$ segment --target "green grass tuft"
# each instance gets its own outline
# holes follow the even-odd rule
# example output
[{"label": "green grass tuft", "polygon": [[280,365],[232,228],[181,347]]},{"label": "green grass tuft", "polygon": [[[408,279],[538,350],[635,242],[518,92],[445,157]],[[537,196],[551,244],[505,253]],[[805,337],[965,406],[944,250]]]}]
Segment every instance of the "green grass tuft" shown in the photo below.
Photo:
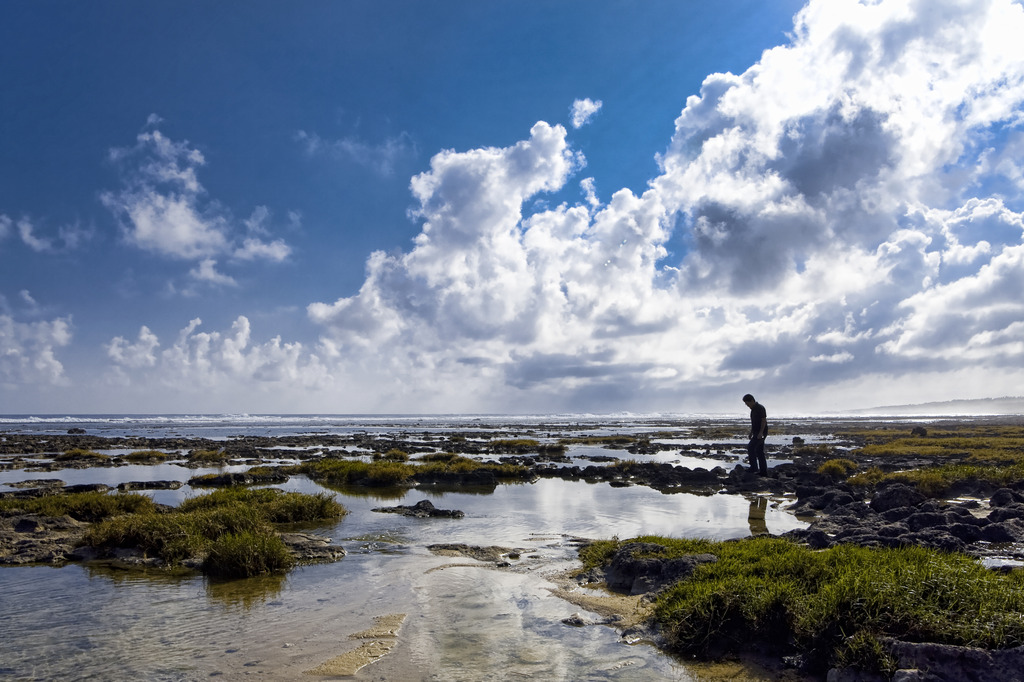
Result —
[{"label": "green grass tuft", "polygon": [[817,473],[829,476],[835,480],[844,479],[857,469],[857,464],[851,460],[842,458],[832,459],[826,461],[817,469]]},{"label": "green grass tuft", "polygon": [[242,531],[237,533],[225,533],[212,542],[203,567],[206,573],[219,577],[247,577],[283,571],[293,567],[296,562],[279,536],[257,531]]},{"label": "green grass tuft", "polygon": [[258,489],[231,487],[188,499],[172,512],[160,513],[153,509],[109,517],[86,530],[85,543],[96,548],[131,547],[160,558],[171,566],[188,561],[201,561],[204,572],[223,577],[246,577],[290,568],[294,561],[271,524],[334,520],[348,512],[327,493],[312,495],[282,491],[272,488]]},{"label": "green grass tuft", "polygon": [[177,453],[170,453],[154,450],[142,450],[135,451],[123,456],[123,459],[130,462],[139,462],[164,461],[178,457]]},{"label": "green grass tuft", "polygon": [[410,459],[408,453],[399,449],[393,448],[382,454],[375,454],[373,458],[376,460],[381,460],[393,462],[406,462]]},{"label": "green grass tuft", "polygon": [[943,497],[961,483],[970,482],[986,484],[993,487],[1007,487],[1024,480],[1024,462],[1007,466],[996,466],[952,463],[932,468],[891,472],[885,472],[877,467],[873,467],[863,472],[850,477],[847,482],[852,485],[870,487],[889,481],[896,481],[916,486],[919,491],[930,497]]},{"label": "green grass tuft", "polygon": [[[687,541],[647,537],[636,540],[664,545],[662,556],[669,558],[691,553],[713,553],[719,561],[702,565],[688,578],[665,591],[656,601],[655,615],[673,649],[686,655],[706,657],[748,650],[754,642],[779,649],[808,651],[821,670],[839,664],[884,672],[890,664],[880,643],[882,637],[989,648],[1005,648],[1024,645],[1024,572],[1006,574],[990,571],[970,557],[914,547],[886,549],[839,546],[819,553],[779,538],[755,538],[733,542]],[[586,566],[607,563],[619,542],[592,543],[580,551]]]},{"label": "green grass tuft", "polygon": [[72,461],[90,461],[96,463],[100,463],[109,462],[111,458],[107,455],[93,451],[79,448],[75,448],[54,456],[55,461],[63,462]]},{"label": "green grass tuft", "polygon": [[70,516],[78,521],[93,522],[117,515],[132,513],[153,513],[156,509],[155,503],[147,496],[135,493],[123,493],[109,494],[102,492],[95,491],[67,494],[52,494],[39,497],[22,499],[16,498],[0,499],[0,511],[20,510],[24,513],[35,514],[53,517]]}]

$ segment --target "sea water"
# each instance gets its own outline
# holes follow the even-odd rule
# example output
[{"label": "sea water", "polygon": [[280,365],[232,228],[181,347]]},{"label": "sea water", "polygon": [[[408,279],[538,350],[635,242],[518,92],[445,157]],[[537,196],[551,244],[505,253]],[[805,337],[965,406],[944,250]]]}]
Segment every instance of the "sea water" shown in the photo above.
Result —
[{"label": "sea water", "polygon": [[[628,538],[643,534],[718,539],[739,538],[766,531],[777,534],[805,525],[786,511],[783,501],[735,495],[663,494],[649,488],[542,479],[535,482],[500,485],[493,489],[447,492],[425,489],[332,493],[351,512],[341,520],[312,530],[346,549],[348,555],[339,562],[298,567],[286,575],[220,582],[196,575],[172,576],[160,571],[120,570],[87,565],[0,567],[0,676],[15,679],[134,679],[163,680],[236,679],[317,679],[301,673],[360,645],[349,637],[371,626],[375,617],[400,613],[406,616],[392,654],[360,670],[353,679],[421,680],[548,679],[635,680],[694,679],[686,665],[646,643],[629,644],[615,628],[601,625],[575,627],[561,622],[575,613],[592,622],[601,618],[554,595],[566,571],[579,565],[575,555],[581,538]],[[474,416],[173,416],[107,415],[62,417],[6,417],[0,420],[0,433],[64,434],[71,427],[106,436],[233,438],[241,435],[278,436],[318,433],[454,433],[481,430],[547,435],[638,433],[644,429],[660,432],[694,423],[685,417],[543,415],[530,417]],[[127,480],[180,479],[220,468],[194,470],[170,464],[46,472],[38,477],[112,485]],[[436,555],[427,546],[439,543],[497,546],[517,552],[509,566]],[[373,511],[377,507],[414,504],[425,498],[439,508],[463,510],[464,519],[418,519]],[[723,466],[722,460],[666,451],[658,457],[694,465]],[[186,485],[177,490],[145,493],[167,505],[199,493]],[[279,487],[302,492],[325,491],[304,477],[294,477]],[[36,474],[0,470],[0,490]],[[602,450],[605,455],[633,457],[622,450]]]}]

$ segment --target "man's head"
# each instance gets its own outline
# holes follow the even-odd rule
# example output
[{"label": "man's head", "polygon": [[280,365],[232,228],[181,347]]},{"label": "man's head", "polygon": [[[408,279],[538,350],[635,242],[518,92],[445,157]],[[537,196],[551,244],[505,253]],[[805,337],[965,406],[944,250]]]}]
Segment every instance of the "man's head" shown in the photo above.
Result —
[{"label": "man's head", "polygon": [[742,399],[743,401],[748,407],[754,405],[756,402],[754,398],[751,394],[745,394]]}]

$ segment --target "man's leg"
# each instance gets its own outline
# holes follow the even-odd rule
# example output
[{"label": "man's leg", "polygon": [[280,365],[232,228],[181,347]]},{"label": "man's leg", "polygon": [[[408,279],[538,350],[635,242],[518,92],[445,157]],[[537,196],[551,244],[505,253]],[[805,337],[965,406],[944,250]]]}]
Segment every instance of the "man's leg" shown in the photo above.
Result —
[{"label": "man's leg", "polygon": [[762,452],[763,454],[763,442],[753,437],[748,443],[748,460],[751,472],[757,473],[760,469],[760,466],[758,456],[758,443],[760,443]]},{"label": "man's leg", "polygon": [[751,467],[757,469],[761,475],[767,474],[767,466],[765,452],[765,443],[764,439],[754,439],[751,443],[753,446],[753,455],[751,458]]}]

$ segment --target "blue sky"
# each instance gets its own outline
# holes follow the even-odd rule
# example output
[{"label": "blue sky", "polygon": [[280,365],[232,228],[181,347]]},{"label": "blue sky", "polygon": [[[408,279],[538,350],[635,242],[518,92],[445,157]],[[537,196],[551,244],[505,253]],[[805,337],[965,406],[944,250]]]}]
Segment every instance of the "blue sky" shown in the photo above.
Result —
[{"label": "blue sky", "polygon": [[917,2],[592,2],[385,2],[248,3],[244,8],[196,2],[5,3],[0,10],[0,106],[0,412],[674,412],[734,410],[746,391],[790,413],[1017,394],[1024,378],[1024,169],[1024,47],[1024,8],[1012,0]]}]

